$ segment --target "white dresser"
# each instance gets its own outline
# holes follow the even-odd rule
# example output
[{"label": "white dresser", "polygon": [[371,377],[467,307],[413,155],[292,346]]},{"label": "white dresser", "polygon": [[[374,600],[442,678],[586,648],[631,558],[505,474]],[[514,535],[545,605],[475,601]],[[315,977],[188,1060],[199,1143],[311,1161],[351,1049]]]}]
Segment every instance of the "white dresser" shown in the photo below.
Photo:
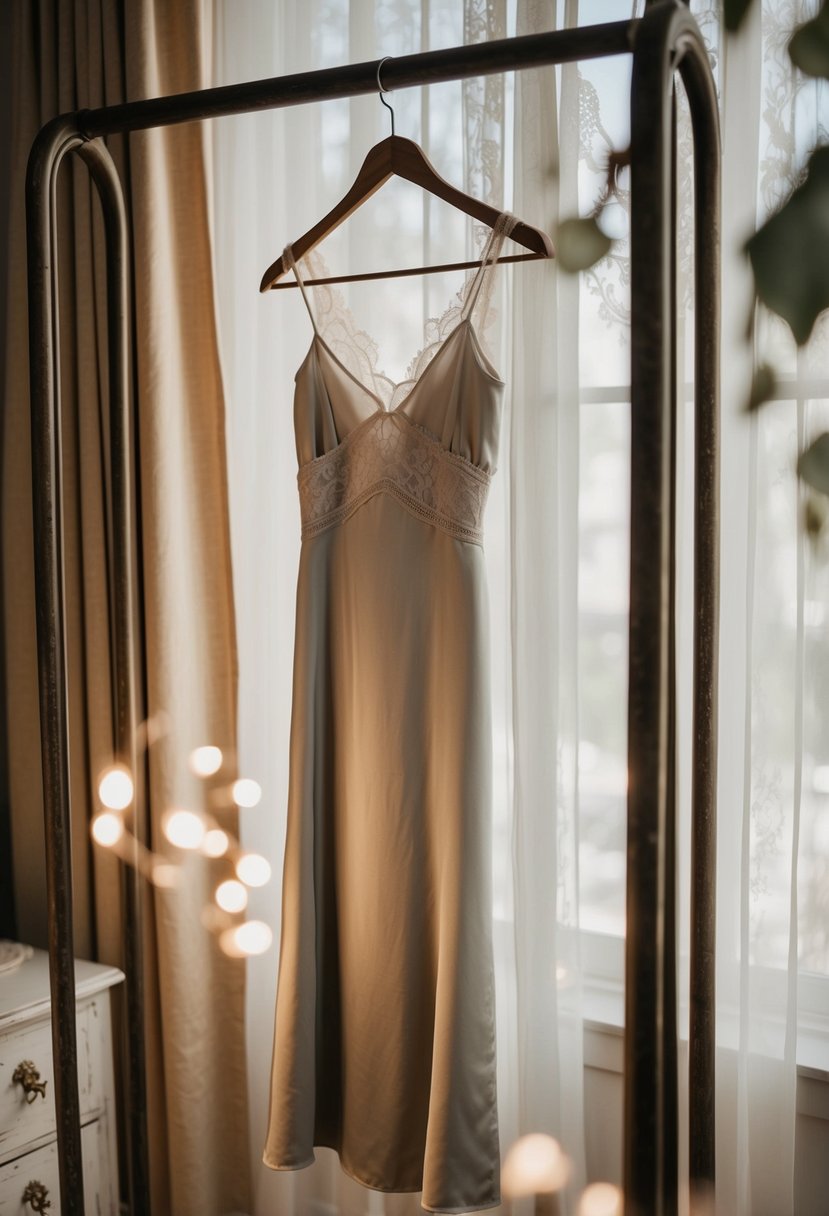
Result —
[{"label": "white dresser", "polygon": [[[51,1034],[48,955],[37,950],[32,957],[11,973],[0,973],[0,1213],[4,1216],[28,1216],[41,1210],[49,1216],[60,1214],[60,1201]],[[125,978],[116,968],[79,961],[76,966],[77,1043],[82,1136],[85,1209],[91,1216],[117,1216],[119,1210],[110,989]]]}]

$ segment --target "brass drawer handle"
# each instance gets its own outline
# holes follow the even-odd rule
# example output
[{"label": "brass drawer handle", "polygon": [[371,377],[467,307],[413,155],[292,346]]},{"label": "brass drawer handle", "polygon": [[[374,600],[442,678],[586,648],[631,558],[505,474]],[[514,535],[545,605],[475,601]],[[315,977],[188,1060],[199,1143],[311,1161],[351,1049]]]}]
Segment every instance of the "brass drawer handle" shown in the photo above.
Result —
[{"label": "brass drawer handle", "polygon": [[23,1192],[22,1199],[23,1206],[28,1204],[33,1212],[40,1213],[51,1207],[51,1202],[48,1198],[49,1191],[40,1181],[30,1181]]},{"label": "brass drawer handle", "polygon": [[28,1104],[34,1102],[38,1094],[45,1099],[46,1093],[46,1081],[40,1081],[40,1073],[32,1061],[24,1060],[18,1065],[13,1074],[13,1083],[22,1085]]}]

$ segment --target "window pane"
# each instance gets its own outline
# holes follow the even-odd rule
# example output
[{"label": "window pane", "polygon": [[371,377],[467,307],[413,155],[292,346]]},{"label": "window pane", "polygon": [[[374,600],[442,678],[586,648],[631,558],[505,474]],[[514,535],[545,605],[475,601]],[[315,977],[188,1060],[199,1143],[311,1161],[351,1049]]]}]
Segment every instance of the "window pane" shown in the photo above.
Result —
[{"label": "window pane", "polygon": [[582,929],[623,934],[625,905],[627,698],[629,514],[629,405],[624,401],[582,404],[580,435],[579,581],[579,630],[580,738],[579,761],[580,807],[580,892]]}]

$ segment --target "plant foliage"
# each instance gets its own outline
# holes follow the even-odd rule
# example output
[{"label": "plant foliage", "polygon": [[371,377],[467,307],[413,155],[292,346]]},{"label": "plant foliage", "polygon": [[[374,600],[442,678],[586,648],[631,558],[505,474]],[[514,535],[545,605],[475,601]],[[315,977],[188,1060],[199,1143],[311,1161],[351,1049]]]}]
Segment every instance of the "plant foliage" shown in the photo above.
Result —
[{"label": "plant foliage", "polygon": [[559,263],[564,270],[570,273],[588,269],[608,253],[612,243],[609,237],[599,228],[595,218],[585,218],[564,220],[559,226],[557,234],[556,249]]},{"label": "plant foliage", "polygon": [[759,298],[788,322],[798,344],[803,345],[809,338],[818,315],[829,306],[829,147],[815,149],[810,159],[806,181],[794,191],[783,207],[765,223],[747,243]]},{"label": "plant foliage", "polygon": [[824,0],[823,6],[815,18],[802,26],[795,32],[789,44],[789,53],[792,63],[808,76],[829,78],[829,0]]}]

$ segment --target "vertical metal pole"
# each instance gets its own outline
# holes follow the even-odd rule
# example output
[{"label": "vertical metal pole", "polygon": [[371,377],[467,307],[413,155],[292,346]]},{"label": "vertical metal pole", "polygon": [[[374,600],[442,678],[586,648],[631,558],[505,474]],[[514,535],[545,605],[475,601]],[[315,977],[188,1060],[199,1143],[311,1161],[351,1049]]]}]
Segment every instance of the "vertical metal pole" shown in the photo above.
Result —
[{"label": "vertical metal pole", "polygon": [[662,1199],[665,1216],[676,1216],[678,1199],[678,1091],[676,841],[677,798],[676,621],[677,546],[676,542],[678,410],[677,403],[677,327],[678,323],[677,272],[677,110],[676,87],[672,83],[670,125],[670,258],[669,263],[671,416],[668,440],[670,468],[669,543],[668,699],[668,753],[665,840],[665,896],[664,923],[662,1116],[664,1156],[662,1182]]},{"label": "vertical metal pole", "polygon": [[[113,701],[116,759],[135,773],[128,362],[128,259],[124,202],[116,168],[103,144],[85,142],[72,115],[46,125],[32,147],[27,174],[27,232],[35,577],[41,721],[55,1097],[62,1210],[70,1216],[84,1212],[75,1012],[71,839],[62,534],[59,340],[54,241],[57,173],[65,153],[76,148],[88,164],[100,198],[105,224],[107,269],[107,329],[111,435],[113,546]],[[126,888],[125,939],[127,982],[131,1196],[133,1213],[149,1212],[142,959],[138,873],[121,868]]]},{"label": "vertical metal pole", "polygon": [[[111,469],[112,540],[112,648],[114,739],[116,761],[124,765],[137,781],[135,735],[134,608],[132,577],[132,519],[129,369],[129,318],[127,221],[123,194],[116,166],[101,139],[82,144],[78,151],[88,165],[100,199],[105,224],[107,283],[107,328]],[[136,1214],[150,1212],[146,1085],[146,1051],[144,1025],[143,927],[141,921],[141,877],[133,855],[133,864],[120,867],[124,904],[124,966],[127,978],[126,989],[128,1092],[129,1187],[131,1211]],[[133,832],[138,841],[144,837],[136,801],[132,802]]]},{"label": "vertical metal pole", "polygon": [[676,1133],[676,1124],[665,1126],[666,1098],[672,1083],[666,1081],[666,1045],[676,1037],[675,1007],[667,999],[666,970],[674,956],[674,942],[666,940],[673,927],[673,913],[665,910],[674,893],[669,874],[675,858],[668,848],[668,821],[673,803],[668,789],[672,773],[670,734],[673,723],[671,664],[671,617],[672,548],[671,457],[676,388],[672,380],[671,161],[672,43],[678,22],[689,17],[671,1],[648,9],[638,28],[634,47],[631,96],[631,483],[627,882],[624,1184],[626,1216],[660,1216],[665,1211],[666,1163],[676,1151],[666,1140]]},{"label": "vertical metal pole", "polygon": [[631,609],[629,700],[629,785],[626,977],[625,1140],[624,1159],[626,1216],[661,1216],[676,1204],[671,1185],[676,1156],[676,1125],[671,1116],[673,1077],[667,1076],[676,1035],[676,1013],[668,967],[674,967],[675,943],[672,731],[675,715],[672,663],[673,543],[672,469],[676,386],[672,379],[672,301],[670,89],[674,68],[679,65],[688,91],[695,134],[697,239],[695,631],[690,1122],[692,1186],[713,1182],[715,864],[717,528],[718,458],[717,445],[719,173],[716,99],[705,49],[695,24],[678,0],[665,0],[649,9],[638,28],[633,62],[631,214],[632,363]]},{"label": "vertical metal pole", "polygon": [[34,557],[46,861],[53,1056],[61,1202],[63,1216],[82,1216],[84,1208],[76,1034],[70,810],[61,487],[61,447],[56,280],[52,235],[55,215],[57,173],[65,153],[83,142],[72,115],[53,121],[41,130],[30,153],[26,186],[29,319],[29,364],[32,434]]},{"label": "vertical metal pole", "polygon": [[689,1171],[692,1194],[708,1195],[715,1182],[715,1041],[716,839],[718,629],[719,593],[719,450],[720,270],[721,212],[719,110],[705,47],[698,35],[688,46],[680,66],[691,109],[695,154],[695,443],[694,640],[690,1019],[689,1039]]}]

